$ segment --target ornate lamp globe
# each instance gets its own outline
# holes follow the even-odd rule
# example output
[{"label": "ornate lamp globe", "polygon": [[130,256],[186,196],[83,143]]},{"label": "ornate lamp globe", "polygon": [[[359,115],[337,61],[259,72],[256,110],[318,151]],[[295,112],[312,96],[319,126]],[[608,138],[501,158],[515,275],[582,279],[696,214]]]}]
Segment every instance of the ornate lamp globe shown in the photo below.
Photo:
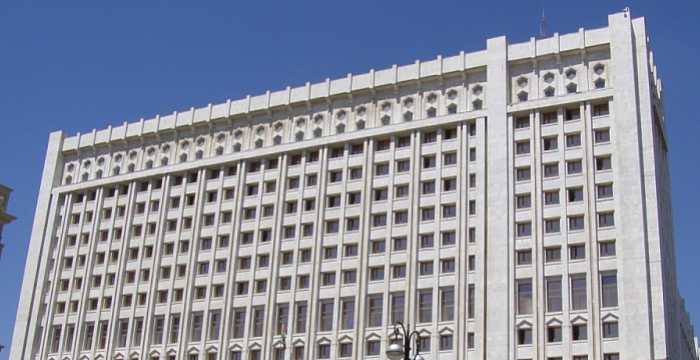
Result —
[{"label": "ornate lamp globe", "polygon": [[386,354],[389,359],[394,360],[400,360],[404,358],[404,348],[401,344],[395,343],[391,343],[388,347],[386,351]]}]

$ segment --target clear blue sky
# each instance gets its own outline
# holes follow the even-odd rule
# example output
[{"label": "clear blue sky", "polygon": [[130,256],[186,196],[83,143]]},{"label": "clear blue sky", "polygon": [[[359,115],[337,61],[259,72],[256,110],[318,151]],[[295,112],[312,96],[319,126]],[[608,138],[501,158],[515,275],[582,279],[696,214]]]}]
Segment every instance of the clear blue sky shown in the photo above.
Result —
[{"label": "clear blue sky", "polygon": [[[697,117],[698,60],[700,56],[698,22],[700,1],[513,1],[507,5],[497,1],[298,1],[222,1],[195,8],[205,1],[140,1],[98,2],[88,1],[50,2],[5,0],[0,7],[0,170],[0,182],[15,189],[9,209],[20,218],[5,229],[6,250],[0,262],[0,343],[9,347],[47,139],[50,131],[62,129],[71,134],[197,106],[296,85],[399,64],[484,48],[487,37],[505,34],[513,41],[524,41],[537,34],[541,2],[545,3],[550,32],[566,33],[607,24],[607,14],[630,6],[634,16],[646,16],[661,75],[665,83],[667,117],[670,139],[676,240],[680,287],[700,331],[700,295],[698,258],[700,243],[697,230],[700,196],[697,185],[700,169],[697,142],[700,126]],[[0,354],[0,359],[7,358],[7,349]]]}]

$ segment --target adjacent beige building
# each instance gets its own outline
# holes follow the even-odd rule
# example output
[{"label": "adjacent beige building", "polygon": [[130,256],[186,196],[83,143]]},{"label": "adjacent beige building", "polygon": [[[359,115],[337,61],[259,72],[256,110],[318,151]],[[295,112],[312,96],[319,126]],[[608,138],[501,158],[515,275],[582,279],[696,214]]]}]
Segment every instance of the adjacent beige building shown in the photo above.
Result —
[{"label": "adjacent beige building", "polygon": [[11,350],[11,359],[185,359],[189,360],[334,359],[384,359],[395,321],[409,322],[419,333],[419,350],[424,359],[554,360],[693,359],[692,330],[677,289],[663,94],[644,21],[626,11],[608,16],[608,26],[514,44],[503,37],[487,39],[485,49],[280,90],[70,136],[58,131],[50,136]]},{"label": "adjacent beige building", "polygon": [[15,220],[15,217],[9,214],[8,211],[9,197],[12,190],[5,186],[0,184],[0,258],[3,251],[4,246],[3,239],[3,230],[4,226]]}]

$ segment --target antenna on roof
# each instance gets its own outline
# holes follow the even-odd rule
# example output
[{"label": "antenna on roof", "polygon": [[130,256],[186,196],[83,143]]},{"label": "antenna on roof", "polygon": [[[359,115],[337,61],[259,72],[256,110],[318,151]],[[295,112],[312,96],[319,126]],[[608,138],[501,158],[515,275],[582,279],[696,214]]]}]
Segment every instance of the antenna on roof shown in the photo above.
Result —
[{"label": "antenna on roof", "polygon": [[542,14],[540,19],[539,30],[539,36],[540,38],[544,38],[548,36],[547,28],[547,24],[545,15],[544,6],[542,9]]}]

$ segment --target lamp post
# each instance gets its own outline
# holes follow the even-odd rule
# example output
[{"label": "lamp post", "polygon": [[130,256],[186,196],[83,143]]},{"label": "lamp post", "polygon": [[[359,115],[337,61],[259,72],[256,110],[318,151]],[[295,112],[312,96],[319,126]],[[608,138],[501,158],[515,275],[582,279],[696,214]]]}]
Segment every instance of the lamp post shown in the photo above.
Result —
[{"label": "lamp post", "polygon": [[[406,327],[402,322],[396,322],[394,325],[394,334],[397,339],[400,335],[403,340],[403,345],[397,342],[392,342],[388,347],[386,351],[387,357],[392,360],[411,360],[410,353],[411,355],[411,345],[413,340],[417,341],[420,335],[417,331],[414,330],[409,333],[410,326],[407,323]],[[423,358],[419,354],[419,350],[417,345],[414,360]]]}]

